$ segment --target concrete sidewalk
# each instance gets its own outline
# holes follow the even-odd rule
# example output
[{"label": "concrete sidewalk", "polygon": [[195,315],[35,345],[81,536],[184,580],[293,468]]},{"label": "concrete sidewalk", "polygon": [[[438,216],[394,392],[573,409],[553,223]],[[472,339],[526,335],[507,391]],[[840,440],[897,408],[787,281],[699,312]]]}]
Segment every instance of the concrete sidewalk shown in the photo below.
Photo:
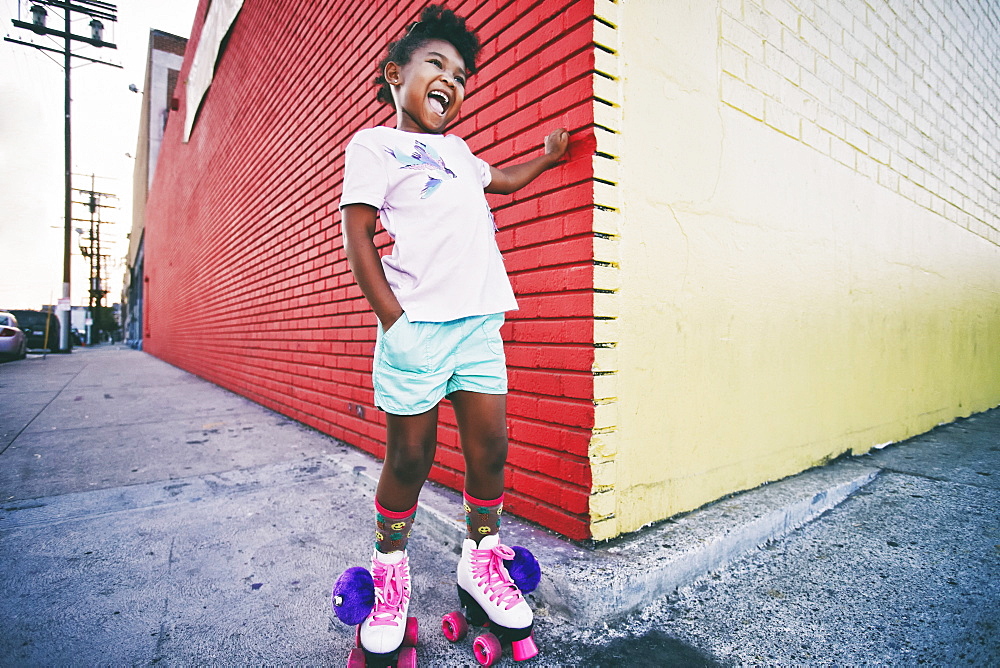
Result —
[{"label": "concrete sidewalk", "polygon": [[[354,632],[331,617],[327,599],[331,583],[345,567],[365,563],[371,549],[371,505],[379,463],[345,445],[147,355],[118,346],[106,346],[0,365],[0,577],[7,615],[0,637],[0,665],[221,664],[337,665],[345,660]],[[850,459],[742,494],[605,545],[579,546],[509,517],[504,520],[505,543],[526,545],[540,558],[546,575],[534,599],[541,656],[532,665],[644,665],[930,663],[996,664],[1000,658],[997,638],[1000,548],[1000,410],[993,410],[864,457]],[[455,607],[454,566],[464,526],[457,494],[430,484],[424,490],[413,541],[414,609],[423,629],[419,651],[421,665],[473,665],[468,641],[451,646],[437,630],[440,614]]]}]

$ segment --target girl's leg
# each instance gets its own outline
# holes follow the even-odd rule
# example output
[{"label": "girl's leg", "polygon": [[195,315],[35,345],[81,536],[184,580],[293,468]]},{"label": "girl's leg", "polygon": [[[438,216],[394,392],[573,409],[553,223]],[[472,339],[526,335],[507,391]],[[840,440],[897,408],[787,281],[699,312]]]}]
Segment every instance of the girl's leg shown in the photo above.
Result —
[{"label": "girl's leg", "polygon": [[394,512],[407,511],[415,506],[421,489],[433,464],[437,441],[438,408],[436,406],[425,413],[406,416],[387,414],[387,450],[376,493],[376,501],[385,508]]},{"label": "girl's leg", "polygon": [[533,612],[503,565],[503,560],[513,556],[511,548],[501,545],[498,533],[503,501],[504,475],[508,446],[506,428],[506,396],[459,391],[451,395],[457,418],[466,464],[465,498],[469,536],[463,541],[462,554],[457,569],[457,581],[463,603],[478,620],[473,624],[481,624],[487,617],[512,645],[516,660],[528,659],[538,653],[532,638]]},{"label": "girl's leg", "polygon": [[462,391],[457,391],[450,396],[455,409],[466,466],[465,495],[468,536],[477,543],[484,537],[498,533],[504,488],[504,474],[508,445],[506,429],[506,395],[496,395]]},{"label": "girl's leg", "polygon": [[361,645],[370,652],[385,654],[396,651],[404,640],[411,589],[409,564],[406,549],[420,490],[432,466],[436,445],[438,411],[436,407],[422,414],[411,416],[387,415],[387,452],[376,492],[376,538],[371,570],[375,592],[373,609],[360,628]]},{"label": "girl's leg", "polygon": [[507,455],[506,395],[487,394],[464,391],[456,391],[450,395],[456,414],[466,467],[465,489],[470,495],[482,499],[493,499],[500,496],[504,489],[504,473]]}]

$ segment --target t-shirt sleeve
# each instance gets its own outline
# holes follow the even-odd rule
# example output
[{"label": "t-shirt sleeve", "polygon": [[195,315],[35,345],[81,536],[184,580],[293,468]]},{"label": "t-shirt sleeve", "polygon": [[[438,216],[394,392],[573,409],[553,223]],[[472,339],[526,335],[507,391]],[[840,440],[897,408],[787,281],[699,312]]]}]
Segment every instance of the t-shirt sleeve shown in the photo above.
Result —
[{"label": "t-shirt sleeve", "polygon": [[388,180],[383,162],[373,149],[353,139],[345,149],[345,169],[342,195],[339,206],[361,203],[381,209],[384,203],[388,187]]},{"label": "t-shirt sleeve", "polygon": [[464,140],[454,135],[449,135],[460,144],[472,159],[477,167],[481,183],[484,190],[492,181],[492,174],[490,164],[481,159],[473,153]]},{"label": "t-shirt sleeve", "polygon": [[482,186],[484,189],[488,187],[492,180],[491,166],[486,162],[477,157],[476,159],[479,164]]}]

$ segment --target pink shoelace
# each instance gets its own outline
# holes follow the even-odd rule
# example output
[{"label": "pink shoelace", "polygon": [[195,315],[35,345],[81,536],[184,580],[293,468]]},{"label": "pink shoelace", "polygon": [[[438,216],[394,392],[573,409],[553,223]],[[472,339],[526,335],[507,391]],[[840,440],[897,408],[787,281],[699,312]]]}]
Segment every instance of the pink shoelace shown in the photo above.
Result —
[{"label": "pink shoelace", "polygon": [[513,582],[504,566],[502,561],[513,559],[515,555],[513,549],[505,545],[499,544],[490,549],[471,549],[470,568],[472,576],[477,585],[487,593],[490,601],[507,610],[513,607],[522,600],[519,589]]},{"label": "pink shoelace", "polygon": [[384,564],[376,560],[373,565],[374,570],[373,577],[375,589],[375,603],[371,617],[370,626],[398,626],[402,617],[402,609],[408,597],[409,577],[406,558],[395,564]]}]

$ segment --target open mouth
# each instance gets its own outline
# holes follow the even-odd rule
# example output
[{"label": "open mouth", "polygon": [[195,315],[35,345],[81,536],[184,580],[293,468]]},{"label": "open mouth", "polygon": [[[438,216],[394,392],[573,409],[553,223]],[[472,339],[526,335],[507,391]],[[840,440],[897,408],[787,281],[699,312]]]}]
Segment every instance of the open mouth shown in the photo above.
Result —
[{"label": "open mouth", "polygon": [[450,105],[450,97],[445,93],[441,91],[431,91],[428,95],[430,105],[434,111],[441,115],[444,115]]}]

